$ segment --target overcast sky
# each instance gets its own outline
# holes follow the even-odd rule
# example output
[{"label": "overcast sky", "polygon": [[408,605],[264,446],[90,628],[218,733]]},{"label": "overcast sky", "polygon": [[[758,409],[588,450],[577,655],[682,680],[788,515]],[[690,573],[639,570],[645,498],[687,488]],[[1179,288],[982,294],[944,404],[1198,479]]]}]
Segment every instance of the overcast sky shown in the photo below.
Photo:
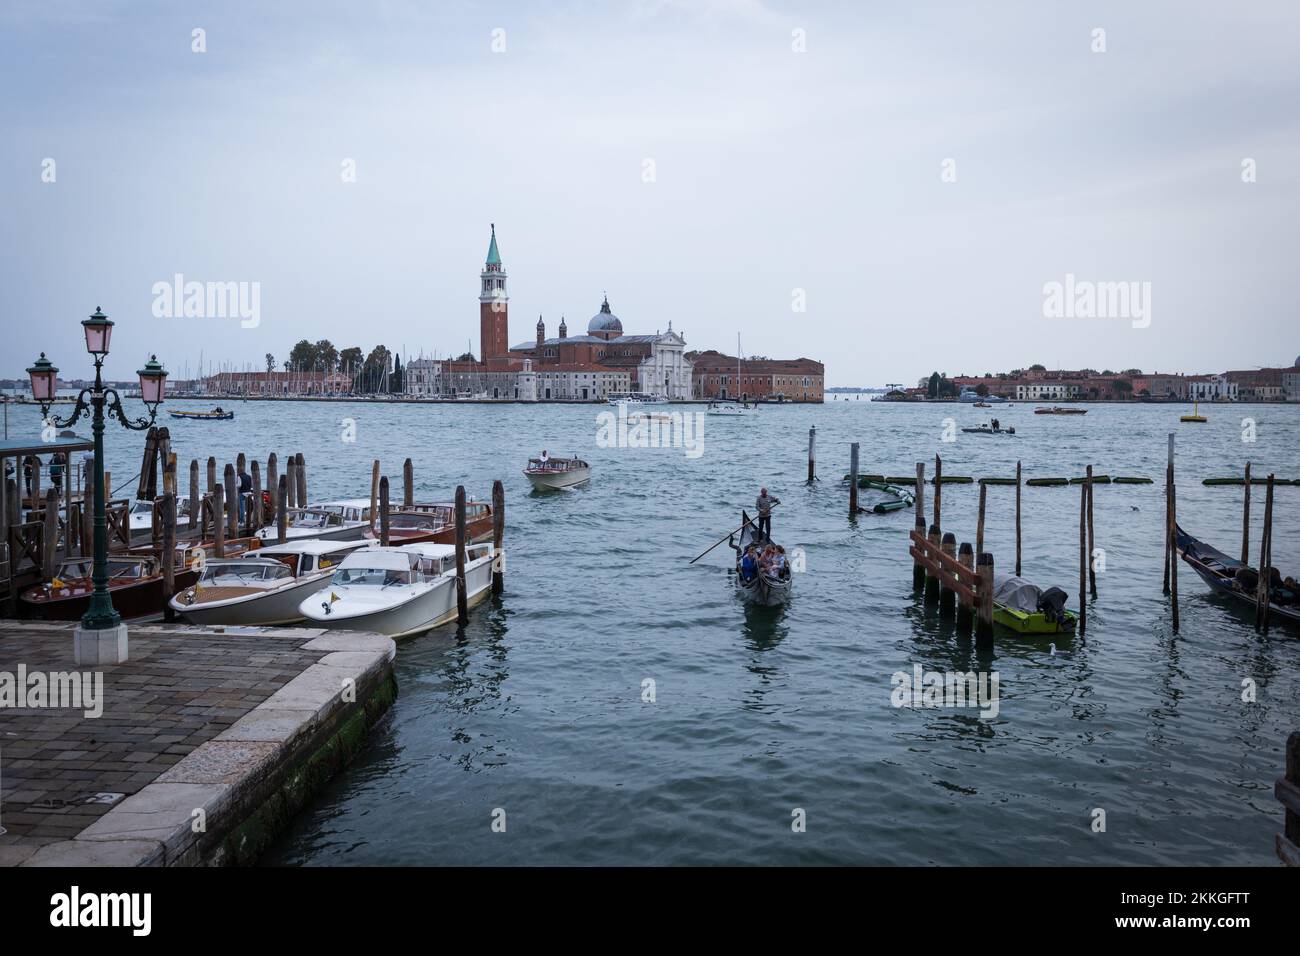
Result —
[{"label": "overcast sky", "polygon": [[[628,332],[683,331],[689,347],[734,350],[825,361],[828,385],[912,382],[930,371],[980,373],[1026,365],[1204,371],[1290,363],[1299,352],[1300,3],[1274,2],[777,3],[748,0],[607,3],[6,1],[0,9],[0,282],[6,375],[19,375],[40,349],[73,376],[88,366],[76,323],[99,304],[118,322],[109,373],[126,378],[154,350],[176,376],[203,359],[261,366],[267,351],[282,361],[298,338],[429,354],[478,350],[478,279],[493,221],[510,284],[511,343],[532,339],[538,314],[580,333],[606,293]],[[1077,280],[1150,282],[1150,325],[1119,318],[1045,318],[1044,283]],[[260,282],[260,324],[244,329],[237,319],[154,317],[155,282]],[[194,28],[205,30],[206,52],[192,52]],[[1256,182],[1242,182],[1244,159],[1254,160]],[[355,160],[356,182],[343,182],[344,161]]]}]

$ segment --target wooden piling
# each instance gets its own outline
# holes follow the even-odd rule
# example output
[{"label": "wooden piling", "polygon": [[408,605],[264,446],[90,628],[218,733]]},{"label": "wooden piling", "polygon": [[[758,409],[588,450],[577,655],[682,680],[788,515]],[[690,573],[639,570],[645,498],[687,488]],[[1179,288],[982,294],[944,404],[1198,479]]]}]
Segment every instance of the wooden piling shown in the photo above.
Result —
[{"label": "wooden piling", "polygon": [[143,457],[136,497],[139,500],[155,501],[157,495],[158,463],[157,440],[158,430],[157,426],[150,426],[146,433],[143,452]]},{"label": "wooden piling", "polygon": [[276,518],[277,543],[283,544],[287,539],[287,493],[288,479],[286,475],[281,475],[278,480]]},{"label": "wooden piling", "polygon": [[46,495],[44,509],[42,544],[42,579],[47,582],[53,578],[57,569],[56,561],[59,539],[59,493],[51,486]]},{"label": "wooden piling", "polygon": [[272,521],[279,512],[279,501],[281,494],[281,487],[279,483],[278,456],[272,451],[268,456],[267,465],[267,489],[269,493]]},{"label": "wooden piling", "polygon": [[291,454],[286,457],[286,475],[287,481],[285,486],[287,499],[286,506],[291,509],[298,507],[297,498],[297,466],[295,456]]},{"label": "wooden piling", "polygon": [[856,517],[858,510],[858,483],[860,443],[853,442],[851,448],[849,503],[849,517]]},{"label": "wooden piling", "polygon": [[[971,604],[959,597],[957,601],[956,612],[956,625],[959,632],[964,633],[968,632],[971,624],[973,608]],[[958,560],[960,564],[974,573],[974,552],[969,542],[961,542],[958,552]]]},{"label": "wooden piling", "polygon": [[[939,579],[927,569],[925,576],[924,589],[924,596],[926,603],[936,603],[939,596]],[[941,541],[941,533],[937,524],[930,524],[927,534],[928,552],[940,551]]]},{"label": "wooden piling", "polygon": [[370,500],[370,524],[372,532],[375,530],[378,507],[378,496],[380,472],[380,463],[377,459],[373,461],[372,468]]},{"label": "wooden piling", "polygon": [[468,621],[467,595],[465,573],[466,527],[466,498],[464,486],[457,486],[455,494],[455,545],[458,624],[464,626]]},{"label": "wooden piling", "polygon": [[982,551],[977,558],[977,570],[979,577],[977,588],[977,596],[979,601],[976,628],[976,647],[982,649],[992,648],[993,644],[993,596],[995,567],[993,555]]},{"label": "wooden piling", "polygon": [[1177,634],[1179,630],[1180,620],[1179,604],[1178,599],[1176,530],[1177,526],[1176,499],[1176,486],[1171,482],[1169,492],[1169,518],[1167,547],[1170,552],[1171,557],[1169,569],[1172,624],[1173,633]]},{"label": "wooden piling", "polygon": [[[941,615],[950,615],[954,612],[956,600],[956,592],[944,586],[940,580],[939,601],[939,608]],[[956,560],[957,556],[957,544],[955,536],[952,532],[946,532],[942,534],[941,549],[944,554]]]},{"label": "wooden piling", "polygon": [[192,535],[198,530],[200,505],[199,484],[199,466],[196,459],[192,459],[190,464],[189,481],[189,490],[188,497],[189,505],[188,528]]},{"label": "wooden piling", "polygon": [[1087,512],[1088,482],[1086,481],[1079,486],[1081,495],[1079,522],[1079,580],[1078,601],[1079,605],[1078,622],[1078,631],[1082,636],[1086,631],[1087,594],[1086,590],[1088,562],[1087,557]]},{"label": "wooden piling", "polygon": [[307,508],[309,499],[308,496],[307,473],[303,454],[300,452],[295,454],[295,463],[297,475],[297,500],[299,508]]},{"label": "wooden piling", "polygon": [[247,469],[247,462],[245,453],[239,452],[237,455],[235,464],[237,473],[243,474]]},{"label": "wooden piling", "polygon": [[981,483],[977,520],[977,533],[975,547],[977,553],[983,553],[985,521],[986,511],[987,485]]},{"label": "wooden piling", "polygon": [[493,482],[492,496],[494,560],[492,579],[492,593],[497,594],[503,593],[504,583],[505,556],[503,548],[505,520],[504,515],[505,506],[503,482],[499,479]]},{"label": "wooden piling", "polygon": [[1265,635],[1269,632],[1271,607],[1270,598],[1272,517],[1274,490],[1274,475],[1270,474],[1267,480],[1261,537],[1260,558],[1258,568],[1256,629]]},{"label": "wooden piling", "polygon": [[224,558],[225,526],[222,519],[224,500],[224,489],[222,485],[216,484],[212,492],[213,512],[213,558]]},{"label": "wooden piling", "polygon": [[176,493],[172,491],[166,493],[155,507],[155,511],[161,509],[162,529],[161,551],[160,558],[162,572],[164,620],[171,623],[175,618],[175,612],[169,604],[175,593],[175,581],[174,577],[176,552]]},{"label": "wooden piling", "polygon": [[379,491],[379,542],[382,547],[388,547],[390,543],[389,485],[389,481],[387,475],[380,478]]},{"label": "wooden piling", "polygon": [[1170,595],[1170,578],[1171,554],[1176,558],[1171,550],[1173,539],[1173,530],[1172,491],[1174,479],[1174,434],[1169,432],[1166,477],[1166,520],[1162,593],[1166,595]]},{"label": "wooden piling", "polygon": [[[918,462],[916,466],[916,492],[914,498],[915,511],[914,528],[917,534],[925,537],[926,531],[926,525],[924,517],[924,462]],[[922,564],[914,558],[913,573],[913,591],[920,591],[924,588],[925,576],[925,570]]]},{"label": "wooden piling", "polygon": [[1022,474],[1022,462],[1018,460],[1016,470],[1015,520],[1015,574],[1018,578],[1021,574],[1021,544],[1022,540],[1021,509]]},{"label": "wooden piling", "polygon": [[403,469],[403,507],[407,509],[411,508],[414,503],[413,468],[412,458],[405,458]]},{"label": "wooden piling", "polygon": [[807,480],[809,484],[816,480],[815,469],[816,447],[816,425],[810,427],[809,433],[808,450],[808,475]]},{"label": "wooden piling", "polygon": [[935,459],[934,493],[933,512],[933,525],[937,528],[941,528],[941,500],[942,478],[942,462],[940,456],[936,454]]},{"label": "wooden piling", "polygon": [[228,463],[225,467],[224,474],[226,514],[223,516],[227,524],[227,534],[230,539],[239,538],[238,516],[240,495],[238,482],[233,465]]},{"label": "wooden piling", "polygon": [[207,480],[206,489],[207,494],[210,495],[214,492],[216,484],[217,466],[215,457],[211,456],[207,459],[206,476]]},{"label": "wooden piling", "polygon": [[1087,490],[1087,550],[1088,558],[1089,590],[1091,598],[1095,599],[1097,595],[1095,559],[1094,513],[1093,500],[1095,486],[1093,480],[1093,467],[1090,463],[1086,469],[1086,478],[1084,483]]},{"label": "wooden piling", "polygon": [[256,459],[252,459],[251,467],[252,501],[249,507],[247,526],[251,532],[261,528],[263,523],[263,501],[260,462]]},{"label": "wooden piling", "polygon": [[1251,464],[1248,460],[1245,465],[1242,531],[1241,564],[1249,565],[1250,514],[1251,496]]}]

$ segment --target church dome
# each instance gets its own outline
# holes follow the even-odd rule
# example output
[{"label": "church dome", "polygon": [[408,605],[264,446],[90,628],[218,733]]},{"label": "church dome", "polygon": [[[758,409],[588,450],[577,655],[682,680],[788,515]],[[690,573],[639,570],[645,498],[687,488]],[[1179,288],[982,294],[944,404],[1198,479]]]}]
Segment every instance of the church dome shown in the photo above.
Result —
[{"label": "church dome", "polygon": [[603,301],[600,311],[590,320],[587,333],[592,334],[599,332],[615,332],[622,335],[623,329],[620,319],[611,312],[607,297]]}]

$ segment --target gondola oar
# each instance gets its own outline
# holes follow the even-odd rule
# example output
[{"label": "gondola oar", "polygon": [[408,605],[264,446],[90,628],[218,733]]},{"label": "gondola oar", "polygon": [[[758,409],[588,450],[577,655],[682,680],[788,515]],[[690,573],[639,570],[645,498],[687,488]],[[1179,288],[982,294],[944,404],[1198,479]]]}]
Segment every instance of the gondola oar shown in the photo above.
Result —
[{"label": "gondola oar", "polygon": [[[724,536],[695,558],[688,563],[692,564],[699,560],[719,545],[744,529],[745,527],[754,523],[753,518],[747,518],[745,522],[738,528]],[[778,503],[774,503],[771,507],[776,507]]]}]

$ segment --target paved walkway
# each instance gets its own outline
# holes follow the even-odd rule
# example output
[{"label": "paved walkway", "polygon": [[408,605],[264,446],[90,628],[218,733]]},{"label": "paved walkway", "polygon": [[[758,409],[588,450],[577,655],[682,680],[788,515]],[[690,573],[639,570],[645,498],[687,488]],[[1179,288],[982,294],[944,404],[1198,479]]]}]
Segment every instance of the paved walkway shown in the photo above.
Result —
[{"label": "paved walkway", "polygon": [[[24,665],[26,673],[79,672],[74,663],[71,626],[0,621],[0,828],[0,865],[20,865],[44,846],[73,839],[96,821],[153,783],[156,789],[211,761],[214,750],[231,739],[246,741],[250,736],[229,732],[232,727],[308,671],[316,675],[324,658],[357,657],[338,651],[366,649],[371,655],[388,640],[371,635],[326,635],[317,629],[210,629],[153,625],[134,625],[130,632],[130,658],[125,664],[102,667],[102,716],[87,716],[83,709],[15,708],[4,703],[2,681],[16,682]],[[280,722],[291,724],[275,736],[288,741],[297,731],[297,719],[280,710]],[[205,743],[209,748],[194,755],[183,768],[172,769]],[[301,700],[302,680],[287,695]],[[330,698],[338,695],[336,683],[323,687]]]}]

